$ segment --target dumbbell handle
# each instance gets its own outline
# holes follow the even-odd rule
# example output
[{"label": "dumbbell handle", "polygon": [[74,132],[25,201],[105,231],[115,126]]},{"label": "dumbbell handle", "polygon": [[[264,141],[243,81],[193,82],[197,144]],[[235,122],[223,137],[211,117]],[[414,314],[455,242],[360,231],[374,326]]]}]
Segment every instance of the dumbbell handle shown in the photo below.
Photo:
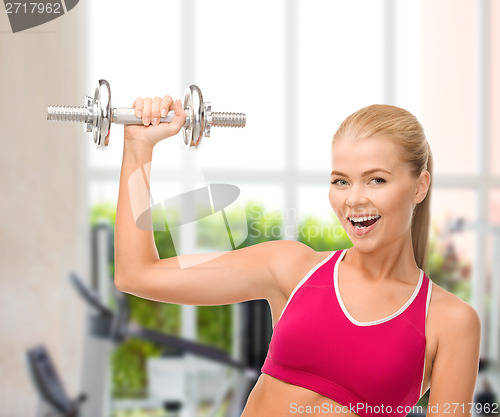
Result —
[{"label": "dumbbell handle", "polygon": [[[142,125],[142,119],[136,116],[134,108],[128,108],[121,107],[117,108],[112,108],[112,122],[117,124],[128,125]],[[175,115],[175,111],[170,110],[165,117],[160,117],[160,123],[171,123]],[[185,123],[183,127],[188,127],[190,124],[189,116],[188,116]]]},{"label": "dumbbell handle", "polygon": [[[209,120],[205,121],[212,127],[244,127],[246,123],[246,116],[242,113],[210,112]],[[142,125],[142,119],[135,116],[135,108],[113,108],[112,110],[111,121],[116,124],[131,125]],[[166,116],[160,118],[160,123],[170,123],[175,115],[175,111],[171,110]],[[191,126],[190,113],[189,108],[184,108],[187,114],[185,123],[182,127],[187,127]]]},{"label": "dumbbell handle", "polygon": [[[93,114],[89,113],[89,107],[81,106],[48,106],[47,120],[52,121],[68,121],[75,122],[92,123]],[[246,118],[244,113],[211,112],[211,120],[209,121],[211,126],[228,127],[244,127],[246,123]],[[134,108],[113,108],[111,112],[111,122],[116,124],[131,125],[135,124],[142,125],[141,119],[136,117]],[[160,123],[168,123],[172,121],[175,113],[172,109],[165,117],[160,118]],[[186,121],[183,127],[189,127],[191,123],[189,112],[187,111]]]},{"label": "dumbbell handle", "polygon": [[[242,113],[212,112],[210,114],[210,120],[206,120],[211,126],[224,127],[244,127],[246,123],[246,116]],[[118,108],[113,108],[112,111],[111,121],[116,124],[131,125],[142,125],[142,119],[136,116],[134,108],[126,108],[120,107]],[[170,123],[175,115],[175,111],[171,110],[166,116],[160,118],[160,123]],[[186,120],[183,127],[189,127],[191,124],[189,109],[185,108],[186,113]]]}]

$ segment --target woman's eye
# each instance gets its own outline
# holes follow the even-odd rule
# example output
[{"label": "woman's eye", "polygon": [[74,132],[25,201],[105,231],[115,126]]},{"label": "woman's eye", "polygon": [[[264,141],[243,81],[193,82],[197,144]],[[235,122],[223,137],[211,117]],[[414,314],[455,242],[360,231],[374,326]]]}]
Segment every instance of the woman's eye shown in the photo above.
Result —
[{"label": "woman's eye", "polygon": [[[347,181],[342,179],[331,180],[331,184],[336,185],[347,185]],[[381,184],[387,182],[382,178],[374,178],[370,180],[371,182],[374,181],[376,185],[377,184]]]}]

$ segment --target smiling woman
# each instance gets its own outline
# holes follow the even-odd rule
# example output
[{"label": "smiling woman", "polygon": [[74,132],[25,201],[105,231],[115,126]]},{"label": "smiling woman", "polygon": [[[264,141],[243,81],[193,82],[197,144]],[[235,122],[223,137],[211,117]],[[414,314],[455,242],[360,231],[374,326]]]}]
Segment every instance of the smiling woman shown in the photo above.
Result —
[{"label": "smiling woman", "polygon": [[[399,417],[406,415],[431,385],[429,404],[441,410],[451,403],[462,404],[460,415],[470,415],[463,410],[472,400],[479,360],[480,323],[476,311],[456,296],[435,285],[425,273],[429,222],[429,205],[432,168],[432,155],[419,122],[409,112],[393,106],[377,105],[364,108],[347,118],[335,134],[332,147],[332,175],[329,193],[330,204],[350,237],[354,247],[346,250],[319,252],[295,241],[271,241],[224,253],[192,255],[194,268],[183,268],[178,256],[159,260],[152,233],[136,227],[131,206],[150,207],[148,192],[130,194],[130,176],[139,169],[143,171],[144,188],[148,190],[153,149],[158,142],[177,133],[185,121],[182,108],[168,96],[165,110],[175,109],[176,116],[170,125],[130,126],[125,127],[125,139],[115,231],[115,283],[120,290],[145,298],[169,303],[205,305],[229,304],[254,299],[266,299],[271,307],[273,334],[261,374],[247,401],[242,417],[281,416],[297,413],[299,404],[302,410],[327,410],[330,414],[372,417],[384,413]],[[158,96],[156,106],[143,106],[136,101],[136,110],[152,121],[164,105]]]},{"label": "smiling woman", "polygon": [[[411,113],[398,107],[386,105],[373,105],[360,110],[349,117],[343,122],[337,131],[332,142],[332,175],[330,194],[330,202],[339,219],[343,222],[350,237],[357,238],[366,236],[378,225],[379,235],[384,237],[385,241],[390,240],[394,234],[401,236],[403,231],[408,228],[408,219],[411,220],[411,235],[415,260],[420,268],[426,268],[427,245],[430,216],[430,186],[432,171],[432,154],[421,125]],[[378,218],[390,214],[390,228],[384,231]],[[355,224],[357,220],[364,221],[366,216],[379,216],[373,223]],[[411,208],[411,216],[404,212],[404,208]]]}]

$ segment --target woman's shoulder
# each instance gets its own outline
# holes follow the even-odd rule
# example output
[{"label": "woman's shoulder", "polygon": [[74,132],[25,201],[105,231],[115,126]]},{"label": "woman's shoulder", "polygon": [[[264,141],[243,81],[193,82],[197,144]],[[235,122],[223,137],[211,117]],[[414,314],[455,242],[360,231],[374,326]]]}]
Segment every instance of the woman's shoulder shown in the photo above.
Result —
[{"label": "woman's shoulder", "polygon": [[[431,346],[432,352],[432,367],[435,381],[439,385],[449,378],[438,376],[442,373],[457,373],[464,374],[463,367],[471,368],[471,378],[477,371],[481,334],[481,324],[479,315],[473,306],[454,294],[433,283],[431,299],[428,314],[428,324],[426,334],[427,339]],[[454,372],[451,367],[459,367]],[[438,370],[437,374],[434,369]]]},{"label": "woman's shoulder", "polygon": [[443,288],[434,282],[430,281],[432,285],[432,294],[431,303],[433,303],[435,308],[440,310],[443,315],[452,314],[456,313],[460,311],[468,311],[475,310],[470,304],[451,292]]},{"label": "woman's shoulder", "polygon": [[274,240],[263,242],[258,244],[259,246],[266,247],[266,250],[269,251],[275,255],[279,255],[294,254],[305,256],[310,255],[314,253],[323,253],[321,252],[317,252],[307,245],[301,242],[294,240]]},{"label": "woman's shoulder", "polygon": [[465,333],[480,326],[480,318],[475,308],[470,304],[454,294],[431,281],[432,287],[432,291],[429,306],[429,316],[432,316],[434,322],[441,333],[448,333],[451,331],[458,338],[462,337]]},{"label": "woman's shoulder", "polygon": [[332,254],[332,251],[316,251],[307,245],[301,242],[292,240],[276,240],[262,243],[261,245],[265,245],[266,251],[276,259],[279,265],[302,264],[318,263],[325,259]]},{"label": "woman's shoulder", "polygon": [[272,256],[271,266],[273,275],[282,291],[285,295],[289,295],[304,276],[316,265],[328,257],[333,251],[316,251],[307,245],[298,241],[288,240],[277,240],[263,243],[266,247],[268,255]]}]

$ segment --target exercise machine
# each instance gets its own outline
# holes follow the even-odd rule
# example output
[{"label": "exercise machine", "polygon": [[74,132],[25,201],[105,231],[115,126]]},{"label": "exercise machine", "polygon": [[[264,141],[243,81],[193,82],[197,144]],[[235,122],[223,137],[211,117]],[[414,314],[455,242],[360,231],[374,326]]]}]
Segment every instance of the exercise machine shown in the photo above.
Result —
[{"label": "exercise machine", "polygon": [[[269,308],[265,300],[247,301],[234,306],[238,313],[233,319],[239,322],[237,334],[233,335],[239,340],[239,359],[230,356],[224,351],[189,340],[155,331],[130,322],[129,296],[119,291],[113,286],[108,271],[111,237],[109,225],[101,224],[93,229],[93,275],[102,277],[88,285],[74,273],[69,274],[70,282],[89,308],[89,330],[91,343],[87,343],[87,354],[84,369],[84,392],[75,400],[68,399],[48,352],[43,346],[38,346],[27,352],[29,370],[42,403],[41,411],[37,417],[63,417],[108,416],[119,402],[122,408],[127,401],[112,402],[110,398],[109,379],[108,375],[110,346],[122,343],[129,337],[147,340],[175,351],[172,355],[154,359],[155,368],[148,366],[148,373],[156,372],[166,383],[160,383],[153,399],[144,401],[144,405],[160,406],[171,415],[195,417],[195,403],[204,395],[195,389],[190,391],[190,396],[183,395],[182,382],[194,386],[198,375],[211,389],[211,409],[204,415],[213,417],[220,411],[227,399],[227,409],[224,415],[228,417],[240,417],[249,393],[258,378],[266,353],[272,330]],[[106,305],[101,294],[111,294],[115,306],[114,311]],[[130,407],[137,405],[138,401],[131,401]],[[165,385],[171,388],[165,393]],[[150,387],[154,392],[155,386]]]}]

